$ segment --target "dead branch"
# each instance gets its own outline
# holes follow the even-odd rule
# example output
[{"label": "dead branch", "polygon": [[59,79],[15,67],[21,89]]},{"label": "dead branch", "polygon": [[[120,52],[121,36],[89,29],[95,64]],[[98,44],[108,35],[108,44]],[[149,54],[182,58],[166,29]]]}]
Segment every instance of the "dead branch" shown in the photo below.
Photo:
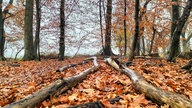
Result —
[{"label": "dead branch", "polygon": [[[105,108],[105,107],[102,103],[102,102],[98,100],[99,101],[94,102],[90,102],[86,103],[73,106],[67,107],[70,108]],[[119,96],[115,96],[117,97],[107,100],[112,104],[116,103],[114,102],[119,102],[119,100],[124,99]]]},{"label": "dead branch", "polygon": [[189,63],[184,66],[180,68],[182,69],[189,70],[190,70],[192,66],[192,60],[188,62]]},{"label": "dead branch", "polygon": [[10,104],[2,108],[31,108],[35,107],[36,104],[43,101],[44,100],[50,97],[55,97],[59,95],[64,92],[73,87],[83,80],[84,79],[85,79],[87,75],[97,70],[100,66],[97,62],[97,58],[95,57],[91,57],[92,61],[93,59],[94,66],[91,67],[87,69],[81,73],[77,75],[67,78],[60,79],[56,81],[48,86],[30,95],[25,98],[18,101]]},{"label": "dead branch", "polygon": [[78,65],[82,65],[89,62],[90,61],[92,60],[90,59],[85,59],[87,60],[83,60],[83,61],[76,64],[71,64],[64,66],[63,67],[58,69],[58,70],[55,71],[57,72],[61,72],[69,68],[74,67]]},{"label": "dead branch", "polygon": [[182,95],[175,93],[169,92],[156,87],[149,83],[139,74],[135,71],[129,68],[123,64],[122,64],[119,66],[115,61],[110,58],[109,57],[106,61],[113,67],[117,70],[126,75],[131,79],[135,87],[135,90],[141,93],[145,94],[145,96],[155,102],[160,105],[167,104],[171,106],[169,107],[176,108],[192,108],[192,100],[191,100],[187,98]]}]

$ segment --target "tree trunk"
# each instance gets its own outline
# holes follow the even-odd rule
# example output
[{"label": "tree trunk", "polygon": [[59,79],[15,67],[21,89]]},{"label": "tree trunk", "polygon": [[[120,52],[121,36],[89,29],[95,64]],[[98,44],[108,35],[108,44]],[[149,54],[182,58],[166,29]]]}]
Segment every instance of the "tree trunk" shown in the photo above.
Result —
[{"label": "tree trunk", "polygon": [[183,52],[182,50],[183,53],[188,52],[190,52],[190,46],[189,42],[192,37],[192,33],[188,34],[187,38],[186,36],[186,32],[187,28],[190,23],[190,19],[188,19],[185,24],[182,31],[181,35],[182,37],[182,41],[181,39],[182,44]]},{"label": "tree trunk", "polygon": [[36,31],[35,35],[34,48],[35,57],[40,61],[40,45],[39,47],[40,40],[40,36],[39,38],[40,33],[40,29],[41,19],[41,5],[40,7],[41,0],[36,0]]},{"label": "tree trunk", "polygon": [[173,32],[170,40],[170,43],[169,52],[170,50],[169,55],[167,61],[171,62],[175,62],[176,61],[176,57],[178,56],[180,48],[180,36],[182,32],[183,26],[184,28],[185,23],[187,20],[190,14],[190,13],[192,6],[192,0],[188,0],[187,3],[187,4],[184,9],[182,16],[179,18],[178,18],[176,26]]},{"label": "tree trunk", "polygon": [[[117,65],[117,63],[113,60],[110,58],[106,60],[109,61],[107,62],[117,70],[128,76],[132,81],[135,87],[135,90],[141,93],[145,94],[145,96],[155,102],[160,105],[167,104],[172,108],[191,108],[192,104],[192,100],[191,100],[187,98],[182,95],[175,93],[165,91],[156,87],[155,87],[149,83],[139,74],[133,70],[132,70],[128,68],[123,64]],[[122,68],[119,68],[120,67]]]},{"label": "tree trunk", "polygon": [[16,54],[15,56],[15,60],[16,60],[18,55],[24,48],[23,46]]},{"label": "tree trunk", "polygon": [[177,21],[178,21],[180,15],[179,14],[179,5],[178,7],[179,3],[178,5],[179,1],[178,3],[179,0],[172,0],[172,2],[176,2],[176,5],[172,5],[172,11],[171,9],[172,13],[172,19],[171,32],[171,37],[172,37],[177,25]]},{"label": "tree trunk", "polygon": [[[4,53],[3,40],[4,36],[3,35],[3,30],[4,32],[3,27],[3,17],[2,6],[0,6],[0,61],[3,60],[4,60]],[[0,4],[2,5],[3,0],[0,0]]]},{"label": "tree trunk", "polygon": [[151,55],[153,47],[154,40],[155,38],[156,30],[153,25],[153,29],[152,27],[153,31],[153,33],[150,46],[149,55]]},{"label": "tree trunk", "polygon": [[192,33],[190,33],[187,38],[185,38],[185,34],[182,34],[182,39],[183,37],[182,42],[183,52],[185,53],[186,52],[190,52],[190,46],[189,42],[192,37]]},{"label": "tree trunk", "polygon": [[132,61],[133,60],[135,55],[135,51],[139,37],[139,3],[140,5],[139,0],[136,0],[135,5],[135,34],[133,39],[131,51],[129,57],[129,61]]},{"label": "tree trunk", "polygon": [[127,50],[127,40],[126,27],[126,8],[127,10],[126,3],[127,5],[126,0],[124,0],[124,39],[125,43],[124,48],[124,56],[126,56]]},{"label": "tree trunk", "polygon": [[44,100],[50,97],[55,97],[64,92],[73,87],[85,79],[87,75],[97,70],[100,66],[97,62],[96,57],[92,57],[94,65],[90,68],[87,69],[81,73],[77,75],[67,78],[60,79],[56,81],[48,86],[30,95],[25,98],[18,101],[10,104],[4,107],[5,108],[31,108],[35,107],[36,104],[43,101]]},{"label": "tree trunk", "polygon": [[34,1],[32,0],[26,0],[25,14],[24,23],[24,46],[25,50],[24,51],[24,55],[23,60],[34,60],[35,58],[34,50],[33,41],[33,9]]},{"label": "tree trunk", "polygon": [[60,6],[61,4],[60,9],[60,33],[59,48],[59,60],[64,60],[65,46],[65,0],[61,0],[61,2]]},{"label": "tree trunk", "polygon": [[[100,25],[101,39],[102,47],[102,51],[104,51],[104,47],[103,34],[103,27],[102,14],[102,0],[99,0],[99,9],[100,21]],[[104,54],[104,53],[103,52],[103,54]]]},{"label": "tree trunk", "polygon": [[140,35],[137,36],[139,36],[137,42],[135,52],[135,56],[139,56],[140,54]]},{"label": "tree trunk", "polygon": [[[142,43],[142,47],[143,51],[142,55],[145,55],[145,42],[143,34],[144,34],[145,27],[144,26],[140,28],[139,35],[141,37]],[[144,21],[143,20],[143,16],[146,14],[147,6],[151,0],[146,0],[146,1],[143,7],[143,11],[141,11],[139,19],[140,19],[140,22]]]},{"label": "tree trunk", "polygon": [[107,56],[111,56],[112,55],[111,44],[111,26],[112,12],[112,0],[107,0],[107,5],[106,20],[106,29],[105,38],[105,42],[104,55]]},{"label": "tree trunk", "polygon": [[[5,60],[4,53],[5,38],[4,25],[5,19],[7,18],[7,14],[9,14],[10,6],[11,4],[12,6],[13,0],[10,0],[8,4],[4,9],[2,12],[2,7],[0,7],[0,34],[1,32],[0,37],[0,60]],[[1,0],[0,3],[2,6],[3,1],[4,0]]]}]

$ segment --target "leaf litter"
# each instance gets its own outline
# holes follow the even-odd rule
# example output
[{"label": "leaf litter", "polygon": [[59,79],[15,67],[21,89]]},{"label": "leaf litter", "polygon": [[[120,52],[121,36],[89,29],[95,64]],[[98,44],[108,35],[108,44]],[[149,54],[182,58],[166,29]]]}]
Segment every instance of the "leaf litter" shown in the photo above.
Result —
[{"label": "leaf litter", "polygon": [[[99,100],[105,107],[111,107],[134,108],[138,108],[142,107],[151,108],[158,108],[158,105],[145,98],[144,94],[140,94],[135,91],[131,81],[127,76],[120,73],[115,70],[102,61],[99,62],[101,66],[99,70],[89,75],[85,80],[66,92],[55,98],[48,99],[39,104],[38,107],[48,107],[59,108],[71,106],[90,102],[94,102]],[[57,79],[64,78],[75,75],[92,66],[92,62],[70,68],[61,72],[56,72],[57,69],[69,64],[80,62],[86,58],[84,57],[74,57],[76,58],[71,58],[64,61],[50,60],[44,60],[40,62],[34,61],[19,61],[20,67],[14,67],[7,65],[0,65],[0,107],[10,103],[14,102],[25,97],[30,94],[37,91],[42,88],[57,80]],[[180,59],[177,60],[177,63],[168,63],[163,59],[134,59],[134,66],[130,66],[128,67],[140,73],[147,81],[160,88],[169,91],[179,93],[184,95],[190,99],[192,99],[192,74],[188,73],[184,70],[179,69],[188,62],[188,60]],[[121,97],[120,101],[115,103],[111,104],[108,100],[116,97],[117,96]],[[160,108],[168,108],[168,105],[164,105]],[[1,61],[0,64],[4,64]]]}]

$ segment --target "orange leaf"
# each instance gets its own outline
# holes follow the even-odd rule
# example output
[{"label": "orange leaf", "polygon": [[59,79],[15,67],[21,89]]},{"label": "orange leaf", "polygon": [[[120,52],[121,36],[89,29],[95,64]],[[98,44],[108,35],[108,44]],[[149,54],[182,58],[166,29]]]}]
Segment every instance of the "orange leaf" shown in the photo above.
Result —
[{"label": "orange leaf", "polygon": [[43,101],[42,103],[45,107],[50,106],[50,101]]},{"label": "orange leaf", "polygon": [[140,95],[134,99],[133,103],[130,103],[130,106],[134,108],[136,107],[140,107],[140,104],[145,105],[149,104],[148,103],[148,102],[145,98],[144,94]]},{"label": "orange leaf", "polygon": [[58,100],[61,102],[65,103],[69,101],[67,96],[62,96],[61,98],[60,96]]}]

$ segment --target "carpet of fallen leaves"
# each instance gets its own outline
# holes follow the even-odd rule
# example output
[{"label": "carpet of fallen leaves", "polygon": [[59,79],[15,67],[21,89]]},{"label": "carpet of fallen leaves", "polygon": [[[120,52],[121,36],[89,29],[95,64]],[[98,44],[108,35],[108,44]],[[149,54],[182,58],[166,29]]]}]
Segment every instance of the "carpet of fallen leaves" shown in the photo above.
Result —
[{"label": "carpet of fallen leaves", "polygon": [[[76,105],[89,102],[94,102],[99,100],[107,107],[131,108],[142,107],[151,108],[155,108],[159,107],[158,105],[145,98],[143,94],[140,94],[135,91],[131,81],[127,76],[120,73],[116,71],[101,60],[97,60],[101,66],[99,70],[89,75],[84,81],[80,83],[75,87],[62,94],[58,97],[49,99],[44,101],[37,106],[40,107],[45,107],[49,106],[55,108],[55,107],[60,108]],[[81,65],[75,66],[61,72],[56,72],[57,69],[62,67],[66,65],[80,62],[86,58],[84,57],[74,57],[76,58],[71,58],[64,61],[53,60],[42,60],[41,62],[35,61],[17,61],[19,62],[8,61],[0,62],[0,107],[10,103],[14,102],[27,96],[28,95],[33,93],[55,81],[61,78],[66,78],[77,74],[90,67],[94,64],[92,62]],[[168,91],[179,93],[184,95],[190,99],[192,99],[192,74],[187,73],[187,71],[179,69],[188,62],[188,60],[180,59],[177,60],[177,63],[168,63],[163,59],[136,59],[133,61],[134,65],[128,67],[134,70],[141,74],[146,80],[155,86]],[[120,96],[122,99],[114,104],[110,104],[109,99],[117,97],[115,96]],[[159,106],[163,108],[168,108],[168,105]],[[18,66],[13,64],[20,64]]]}]

